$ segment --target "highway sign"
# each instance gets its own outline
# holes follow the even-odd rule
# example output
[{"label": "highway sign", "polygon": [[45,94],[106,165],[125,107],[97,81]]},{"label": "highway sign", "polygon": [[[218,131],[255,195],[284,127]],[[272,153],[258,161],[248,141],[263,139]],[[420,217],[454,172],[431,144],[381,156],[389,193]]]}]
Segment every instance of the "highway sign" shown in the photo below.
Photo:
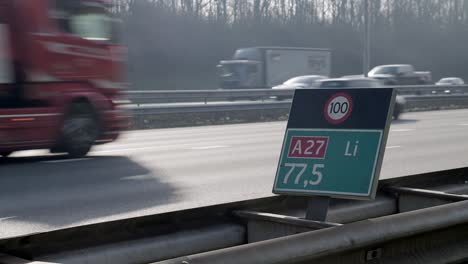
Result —
[{"label": "highway sign", "polygon": [[276,176],[273,192],[279,194],[304,195],[315,195],[361,199],[374,199],[389,127],[392,115],[395,96],[393,88],[380,88],[366,89],[323,89],[297,90],[294,97]]}]

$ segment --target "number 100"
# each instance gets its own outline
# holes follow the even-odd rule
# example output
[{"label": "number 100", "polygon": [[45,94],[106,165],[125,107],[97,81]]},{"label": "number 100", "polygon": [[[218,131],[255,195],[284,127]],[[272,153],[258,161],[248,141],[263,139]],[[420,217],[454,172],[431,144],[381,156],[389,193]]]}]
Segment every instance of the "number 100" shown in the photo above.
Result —
[{"label": "number 100", "polygon": [[348,111],[349,107],[349,104],[346,102],[341,103],[339,102],[335,102],[330,104],[329,111],[330,114],[337,114],[339,113],[344,114]]}]

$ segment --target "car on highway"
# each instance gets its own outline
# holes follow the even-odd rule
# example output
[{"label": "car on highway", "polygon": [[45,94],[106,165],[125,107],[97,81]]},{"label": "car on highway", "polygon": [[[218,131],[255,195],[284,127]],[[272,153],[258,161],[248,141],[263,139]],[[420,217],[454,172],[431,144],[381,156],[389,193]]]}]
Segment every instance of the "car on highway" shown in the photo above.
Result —
[{"label": "car on highway", "polygon": [[[329,77],[318,75],[304,75],[302,76],[297,76],[290,79],[284,82],[283,84],[275,86],[271,89],[276,90],[292,90],[296,89],[315,88],[317,87],[318,81],[323,80],[328,78]],[[276,98],[279,100],[290,98],[289,96],[277,96]]]},{"label": "car on highway", "polygon": [[373,79],[369,78],[337,78],[333,79],[326,79],[318,81],[318,84],[317,84],[319,88],[377,88],[382,86],[382,83],[378,80]]},{"label": "car on highway", "polygon": [[395,64],[393,65],[382,65],[374,67],[368,74],[368,77],[380,80],[387,85],[420,85],[431,84],[432,78],[431,72],[427,71],[416,71],[412,65],[406,64]]},{"label": "car on highway", "polygon": [[[370,78],[363,78],[359,77],[357,78],[344,78],[326,79],[318,81],[318,88],[376,88],[383,87],[382,82],[378,80]],[[393,113],[393,117],[396,121],[399,118],[405,107],[406,101],[404,97],[397,95],[396,97],[394,109]]]},{"label": "car on highway", "polygon": [[315,88],[319,80],[323,80],[328,78],[329,77],[318,75],[305,75],[303,76],[298,76],[290,79],[286,81],[282,84],[277,86],[274,86],[273,89],[296,89],[309,88]]},{"label": "car on highway", "polygon": [[464,80],[460,78],[456,77],[448,77],[440,79],[437,83],[436,81],[435,85],[442,86],[462,85],[464,84]]}]

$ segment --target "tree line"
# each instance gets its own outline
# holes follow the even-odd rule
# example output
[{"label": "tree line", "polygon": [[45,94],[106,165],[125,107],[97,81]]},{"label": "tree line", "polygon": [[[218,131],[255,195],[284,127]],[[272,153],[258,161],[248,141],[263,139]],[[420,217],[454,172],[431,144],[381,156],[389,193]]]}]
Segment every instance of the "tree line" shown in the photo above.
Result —
[{"label": "tree line", "polygon": [[[129,48],[128,76],[136,89],[204,89],[217,87],[216,65],[219,60],[230,58],[235,50],[240,47],[257,46],[285,46],[327,48],[333,49],[332,76],[337,76],[362,73],[362,37],[364,26],[364,0],[114,0],[115,4],[113,11],[123,19],[124,39]],[[369,12],[371,21],[371,65],[402,63],[414,64],[417,69],[432,71],[434,80],[446,76],[458,76],[468,80],[468,71],[465,67],[468,63],[468,0],[370,0]]]}]

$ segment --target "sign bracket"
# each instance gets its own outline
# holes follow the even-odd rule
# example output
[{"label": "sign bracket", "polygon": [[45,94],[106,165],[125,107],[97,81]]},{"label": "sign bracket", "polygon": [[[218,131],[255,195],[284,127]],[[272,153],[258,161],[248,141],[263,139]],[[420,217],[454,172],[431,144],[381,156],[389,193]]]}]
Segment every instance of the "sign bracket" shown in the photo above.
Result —
[{"label": "sign bracket", "polygon": [[316,221],[325,222],[327,217],[329,206],[330,201],[330,197],[324,196],[313,196],[309,198],[308,199],[306,215],[305,219],[310,220]]}]

